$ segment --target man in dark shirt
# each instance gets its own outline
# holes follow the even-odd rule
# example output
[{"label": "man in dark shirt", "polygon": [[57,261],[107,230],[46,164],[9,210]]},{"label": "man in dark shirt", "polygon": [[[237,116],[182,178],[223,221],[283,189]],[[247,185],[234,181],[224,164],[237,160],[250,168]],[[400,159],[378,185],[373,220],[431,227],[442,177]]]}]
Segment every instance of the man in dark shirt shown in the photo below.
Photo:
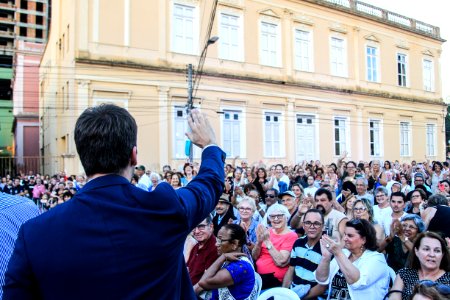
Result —
[{"label": "man in dark shirt", "polygon": [[234,215],[231,201],[229,199],[229,195],[227,194],[223,194],[220,198],[218,203],[215,208],[216,214],[213,219],[214,231],[214,235],[217,236],[218,232],[223,225],[228,224],[228,223],[230,219],[235,219]]},{"label": "man in dark shirt", "polygon": [[15,178],[14,181],[14,183],[11,189],[10,190],[10,194],[13,195],[23,196],[24,192],[24,187],[20,184],[20,180],[19,178]]},{"label": "man in dark shirt", "polygon": [[200,224],[196,226],[192,232],[193,236],[198,243],[195,245],[191,251],[187,264],[191,281],[194,286],[194,290],[196,290],[198,286],[197,283],[201,278],[205,270],[211,266],[214,261],[218,258],[218,254],[216,245],[216,239],[213,233],[213,228],[212,219],[209,215],[205,220],[203,220]]}]

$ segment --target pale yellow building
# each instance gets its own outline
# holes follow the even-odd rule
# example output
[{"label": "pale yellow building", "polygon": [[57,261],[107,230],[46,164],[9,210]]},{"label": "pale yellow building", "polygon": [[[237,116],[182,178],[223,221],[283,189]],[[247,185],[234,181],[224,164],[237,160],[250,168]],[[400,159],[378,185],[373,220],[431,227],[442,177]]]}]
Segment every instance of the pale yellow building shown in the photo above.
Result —
[{"label": "pale yellow building", "polygon": [[[345,150],[353,160],[369,160],[375,158],[405,161],[427,158],[443,159],[445,150],[444,119],[446,108],[441,97],[440,54],[443,41],[438,28],[358,1],[348,0],[219,0],[211,35],[221,38],[213,45],[209,46],[202,77],[196,93],[195,105],[208,113],[217,132],[218,140],[230,157],[237,156],[253,161],[293,163],[308,159],[319,159],[325,162],[332,162]],[[209,19],[215,0],[66,0],[53,2],[50,37],[40,68],[41,147],[44,155],[56,159],[45,159],[43,172],[52,173],[63,170],[69,173],[82,172],[73,140],[73,129],[77,117],[86,107],[110,101],[125,107],[135,116],[139,126],[138,139],[139,163],[158,170],[166,163],[179,167],[185,160],[184,148],[186,124],[184,107],[187,95],[186,64],[196,65],[205,43]]]}]

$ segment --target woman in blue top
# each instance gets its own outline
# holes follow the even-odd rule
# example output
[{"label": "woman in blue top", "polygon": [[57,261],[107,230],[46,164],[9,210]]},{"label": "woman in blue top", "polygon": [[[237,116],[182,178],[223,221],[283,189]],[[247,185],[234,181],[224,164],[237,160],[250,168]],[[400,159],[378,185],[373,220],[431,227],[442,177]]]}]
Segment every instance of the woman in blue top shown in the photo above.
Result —
[{"label": "woman in blue top", "polygon": [[255,277],[255,272],[249,258],[243,252],[247,239],[246,234],[242,227],[236,224],[227,224],[219,230],[216,240],[216,245],[218,249],[219,257],[205,272],[198,284],[203,290],[212,290],[211,299],[216,300],[252,300],[257,299],[259,291],[258,283]]}]

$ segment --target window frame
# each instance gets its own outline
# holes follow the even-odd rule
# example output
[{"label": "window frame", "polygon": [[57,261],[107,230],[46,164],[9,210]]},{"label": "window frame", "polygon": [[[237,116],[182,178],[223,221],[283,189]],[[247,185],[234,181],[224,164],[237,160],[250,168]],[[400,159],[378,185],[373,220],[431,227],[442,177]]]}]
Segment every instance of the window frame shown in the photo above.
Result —
[{"label": "window frame", "polygon": [[[379,83],[381,82],[381,74],[380,55],[380,47],[377,45],[370,44],[366,44],[365,49],[365,54],[366,74],[366,79],[368,82]],[[372,48],[375,49],[375,53],[376,52],[374,57],[376,61],[375,60],[376,74],[376,80],[370,80],[369,76],[370,72],[369,69],[368,58],[369,54],[367,52],[368,48]]]},{"label": "window frame", "polygon": [[[285,157],[285,147],[286,143],[285,138],[285,126],[284,115],[282,111],[270,110],[264,110],[263,113],[262,127],[263,129],[263,152],[265,158],[281,158]],[[276,140],[272,139],[271,151],[271,155],[269,155],[268,150],[266,146],[267,141],[266,140],[266,134],[267,116],[273,117],[277,116],[279,120],[278,126],[279,125],[278,131],[279,140],[278,138],[279,148],[278,146],[279,152],[277,156],[274,150],[276,149],[275,145],[275,141]]]},{"label": "window frame", "polygon": [[[173,1],[171,5],[170,19],[171,25],[170,32],[171,36],[170,38],[171,42],[171,46],[170,48],[171,52],[182,54],[193,55],[198,55],[199,47],[198,45],[199,41],[199,10],[198,5],[191,3],[187,3],[180,1]],[[192,26],[192,51],[190,52],[185,49],[179,49],[176,41],[176,34],[175,19],[176,15],[175,14],[175,10],[176,6],[188,7],[193,9]],[[187,37],[183,36],[183,40]]]},{"label": "window frame", "polygon": [[[434,66],[434,60],[430,58],[424,57],[422,60],[422,69],[423,87],[424,91],[430,92],[434,92],[435,90],[435,85]],[[425,62],[429,62],[430,63],[429,76],[430,76],[429,80],[430,80],[429,84],[430,84],[429,88],[427,88],[426,81],[426,75],[425,77],[426,71],[425,66]]]},{"label": "window frame", "polygon": [[[281,35],[281,24],[279,20],[275,21],[276,20],[269,20],[265,18],[264,18],[259,21],[259,63],[264,66],[281,68],[282,66]],[[275,63],[273,64],[268,63],[270,62],[265,62],[263,52],[264,52],[262,44],[263,30],[263,26],[264,22],[266,24],[272,25],[276,27],[275,46],[276,44],[275,51],[276,51],[275,56]]]},{"label": "window frame", "polygon": [[[412,126],[412,122],[410,121],[401,121],[399,122],[400,138],[399,140],[400,144],[400,157],[411,157],[412,155],[412,130],[411,132]],[[403,135],[402,124],[408,125],[407,129],[408,129],[407,133],[408,145],[407,143],[408,148],[407,149],[408,153],[404,153],[403,145]]]},{"label": "window frame", "polygon": [[[369,155],[374,158],[380,158],[384,156],[384,152],[383,133],[383,120],[378,118],[369,118],[368,121],[369,142]],[[379,127],[378,130],[378,135],[379,135],[378,139],[379,143],[378,148],[379,148],[379,152],[378,156],[374,151],[374,154],[372,154],[371,144],[374,143],[374,146],[375,144],[374,140],[372,143],[371,138],[371,131],[373,131],[371,128],[370,123],[372,122],[377,122]],[[374,147],[375,150],[375,146]]]},{"label": "window frame", "polygon": [[[218,29],[219,35],[222,39],[219,39],[218,55],[219,59],[234,61],[243,62],[245,56],[244,37],[243,35],[244,31],[244,27],[243,16],[241,13],[237,13],[224,10],[219,13],[218,24]],[[238,23],[237,27],[238,31],[238,43],[236,53],[238,54],[234,57],[225,57],[223,51],[223,44],[224,40],[222,37],[226,34],[223,32],[222,21],[222,15],[229,15],[227,16],[238,18]]]},{"label": "window frame", "polygon": [[[330,71],[330,75],[338,77],[341,77],[348,78],[348,59],[347,57],[348,55],[347,38],[342,36],[335,35],[331,35],[329,39],[329,55]],[[336,73],[334,73],[333,63],[333,40],[341,40],[342,42],[342,73],[338,73],[338,71],[336,68]],[[336,65],[340,63],[336,62]]]},{"label": "window frame", "polygon": [[[294,66],[295,70],[305,72],[314,72],[314,40],[313,31],[312,29],[308,29],[301,27],[296,27],[293,31],[293,35],[294,49],[293,53],[294,57]],[[308,68],[301,68],[301,64],[302,58],[301,58],[297,55],[299,50],[300,50],[298,46],[297,45],[297,33],[299,32],[303,32],[308,33],[308,38],[309,36],[308,42],[307,49],[308,47],[309,56],[307,57],[308,63]],[[300,53],[301,55],[301,50]]]},{"label": "window frame", "polygon": [[[184,160],[188,157],[185,154],[185,143],[187,139],[184,134],[188,129],[186,109],[185,103],[180,103],[176,102],[171,105],[171,109],[172,135],[171,139],[172,147],[172,160]],[[176,128],[177,128],[176,124],[177,120],[177,113],[180,109],[183,113],[182,119],[184,120],[183,128],[184,127],[183,133],[181,133],[183,138],[183,146],[179,147],[177,144],[177,135],[176,137],[177,132]],[[201,156],[201,149],[195,145],[193,145],[193,158],[198,160]],[[182,154],[178,156],[179,152]]]},{"label": "window frame", "polygon": [[240,114],[240,118],[239,137],[240,148],[239,149],[240,153],[238,154],[240,158],[245,158],[247,154],[246,153],[246,112],[245,107],[241,106],[221,106],[220,126],[221,138],[221,142],[222,148],[227,155],[227,157],[234,157],[237,155],[234,153],[228,153],[225,148],[224,137],[224,127],[225,116],[226,112],[236,112]]},{"label": "window frame", "polygon": [[[435,157],[437,154],[437,125],[434,123],[427,123],[426,126],[426,153],[428,157]],[[429,127],[432,127],[432,139],[431,143],[433,144],[430,144],[429,135]],[[430,150],[431,146],[433,151],[431,152]]]},{"label": "window frame", "polygon": [[[347,156],[350,156],[351,151],[350,146],[350,125],[349,127],[350,120],[349,116],[346,116],[338,115],[333,117],[333,150],[334,156],[338,157],[339,156],[341,155],[343,151],[347,151]],[[344,140],[345,144],[344,150],[342,150],[342,142],[340,138],[339,142],[340,146],[339,153],[336,152],[336,142],[337,144],[336,137],[336,126],[335,124],[336,120],[341,120],[345,121],[344,128],[345,132],[345,136]]]},{"label": "window frame", "polygon": [[[408,54],[403,52],[397,52],[396,55],[396,62],[397,86],[400,87],[409,87],[409,74],[408,76],[409,70],[409,61]],[[404,63],[405,68],[404,66],[405,71],[404,74],[400,73],[399,72],[399,65],[400,63]],[[400,80],[400,76],[404,76],[404,85],[401,84]],[[399,61],[399,56],[404,56],[405,59],[404,62]]]}]

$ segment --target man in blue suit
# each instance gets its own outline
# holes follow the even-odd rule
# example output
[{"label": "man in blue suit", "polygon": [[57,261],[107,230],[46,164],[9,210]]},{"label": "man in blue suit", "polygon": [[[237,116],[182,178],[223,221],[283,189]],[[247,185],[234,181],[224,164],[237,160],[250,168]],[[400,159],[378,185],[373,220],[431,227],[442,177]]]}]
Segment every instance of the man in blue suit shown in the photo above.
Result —
[{"label": "man in blue suit", "polygon": [[187,135],[193,143],[203,149],[201,167],[197,176],[185,187],[175,191],[168,183],[162,183],[151,193],[136,188],[130,182],[137,160],[137,127],[134,119],[126,110],[113,105],[101,105],[84,111],[77,121],[74,134],[77,151],[89,181],[73,199],[26,223],[21,227],[12,257],[9,263],[3,290],[5,299],[159,299],[196,299],[184,261],[183,247],[186,236],[213,210],[223,190],[225,154],[216,144],[214,131],[205,116],[193,109],[188,121],[191,131]]}]

